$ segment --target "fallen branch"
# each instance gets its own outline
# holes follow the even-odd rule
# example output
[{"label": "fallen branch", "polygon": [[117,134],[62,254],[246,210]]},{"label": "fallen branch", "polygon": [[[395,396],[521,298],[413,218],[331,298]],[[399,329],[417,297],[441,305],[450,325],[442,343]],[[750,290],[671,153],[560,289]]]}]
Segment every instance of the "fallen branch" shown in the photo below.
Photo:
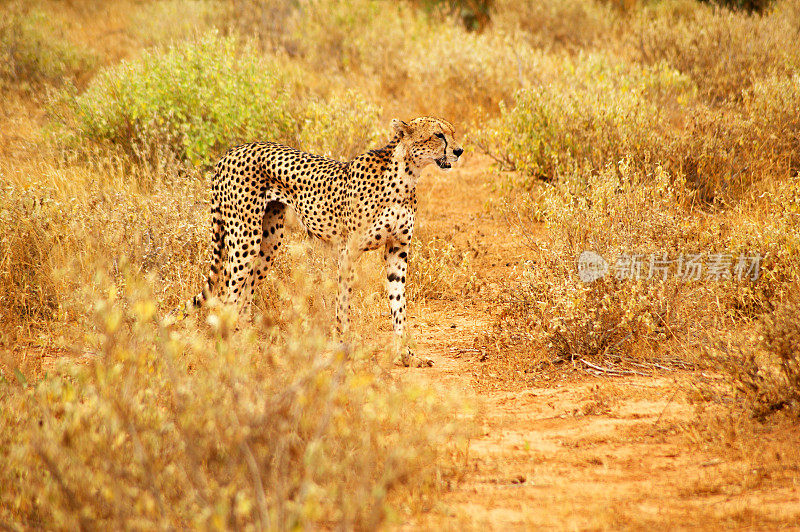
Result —
[{"label": "fallen branch", "polygon": [[603,373],[610,374],[614,374],[620,376],[624,374],[617,370],[596,365],[589,362],[582,358],[579,361],[596,371]]},{"label": "fallen branch", "polygon": [[607,368],[605,367],[596,365],[589,362],[582,358],[580,358],[579,361],[591,368],[597,371],[600,371],[604,373],[611,374],[619,376],[629,374],[633,374],[641,376],[650,377],[651,374],[628,369]]}]

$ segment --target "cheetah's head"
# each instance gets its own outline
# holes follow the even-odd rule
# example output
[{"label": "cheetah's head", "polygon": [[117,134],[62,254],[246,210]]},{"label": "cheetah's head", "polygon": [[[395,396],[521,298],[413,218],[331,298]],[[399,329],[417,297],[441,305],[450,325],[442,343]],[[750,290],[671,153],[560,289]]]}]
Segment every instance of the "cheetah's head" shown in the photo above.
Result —
[{"label": "cheetah's head", "polygon": [[399,142],[403,143],[407,154],[419,168],[435,163],[440,169],[447,170],[458,160],[464,150],[454,137],[455,132],[452,124],[442,119],[431,117],[419,117],[407,123],[401,120],[393,119],[392,124],[394,136],[399,138]]}]

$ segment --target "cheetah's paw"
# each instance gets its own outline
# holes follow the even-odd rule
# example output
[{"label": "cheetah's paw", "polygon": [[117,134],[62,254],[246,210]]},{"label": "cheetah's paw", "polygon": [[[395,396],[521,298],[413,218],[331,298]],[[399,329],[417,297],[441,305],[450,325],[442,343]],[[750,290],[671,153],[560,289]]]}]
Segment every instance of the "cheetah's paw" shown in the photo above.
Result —
[{"label": "cheetah's paw", "polygon": [[434,361],[428,358],[415,356],[411,350],[406,348],[402,350],[401,354],[395,359],[395,364],[406,367],[416,367],[420,368],[427,367],[431,367],[434,365]]}]

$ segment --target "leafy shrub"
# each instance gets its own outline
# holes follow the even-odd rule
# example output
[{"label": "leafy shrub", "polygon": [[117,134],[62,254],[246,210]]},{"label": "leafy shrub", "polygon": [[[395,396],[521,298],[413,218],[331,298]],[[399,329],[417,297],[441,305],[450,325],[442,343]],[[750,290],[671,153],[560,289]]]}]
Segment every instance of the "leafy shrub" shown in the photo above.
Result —
[{"label": "leafy shrub", "polygon": [[500,117],[484,132],[481,147],[496,157],[506,169],[513,169],[531,177],[552,180],[576,170],[598,169],[626,157],[640,167],[649,162],[661,162],[667,158],[664,139],[667,123],[663,109],[670,104],[679,106],[692,96],[692,85],[685,77],[664,66],[650,69],[640,69],[612,63],[600,55],[586,55],[565,64],[558,80],[547,85],[536,86],[517,92],[513,108],[502,106]]},{"label": "leafy shrub", "polygon": [[0,82],[24,88],[44,82],[60,84],[64,79],[77,76],[89,70],[94,62],[93,56],[85,51],[81,50],[64,38],[64,30],[42,11],[27,11],[12,10],[0,19]]},{"label": "leafy shrub", "polygon": [[[242,44],[233,37],[221,37],[213,32],[199,39],[144,53],[140,58],[101,72],[84,93],[74,100],[71,112],[61,113],[62,122],[76,121],[77,135],[72,141],[85,140],[116,145],[140,161],[157,152],[162,156],[165,146],[177,159],[200,165],[209,165],[224,150],[233,145],[259,140],[271,140],[321,152],[334,157],[350,157],[365,150],[385,130],[378,121],[379,108],[367,102],[357,91],[332,92],[324,98],[310,96],[299,85],[301,71],[276,57],[260,56],[250,45]],[[70,99],[70,94],[63,94],[62,99]]]},{"label": "leafy shrub", "polygon": [[195,164],[209,164],[214,154],[231,145],[261,138],[286,141],[296,134],[296,123],[290,109],[288,92],[289,76],[277,62],[261,60],[247,45],[240,48],[233,37],[223,38],[212,33],[196,41],[174,45],[167,49],[146,52],[139,58],[102,71],[75,102],[79,138],[94,141],[108,141],[133,151],[137,145],[163,143],[173,146],[179,157]]},{"label": "leafy shrub", "polygon": [[0,382],[0,456],[3,461],[0,518],[13,525],[53,528],[198,528],[251,527],[267,529],[327,526],[374,529],[399,507],[415,506],[434,493],[455,470],[448,457],[459,430],[446,420],[447,410],[439,395],[387,379],[384,366],[360,353],[348,354],[297,323],[281,345],[258,340],[253,330],[234,334],[230,315],[210,313],[211,331],[197,331],[197,324],[171,325],[155,316],[156,305],[144,289],[145,280],[126,275],[122,284],[98,286],[111,295],[95,300],[95,332],[87,348],[93,354],[81,363],[64,361],[41,382],[27,387]]}]

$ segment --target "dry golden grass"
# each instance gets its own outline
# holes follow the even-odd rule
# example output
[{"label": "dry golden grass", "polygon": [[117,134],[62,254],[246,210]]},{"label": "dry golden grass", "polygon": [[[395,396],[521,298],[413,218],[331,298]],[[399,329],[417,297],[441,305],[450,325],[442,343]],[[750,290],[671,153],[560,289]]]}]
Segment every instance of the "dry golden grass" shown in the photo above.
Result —
[{"label": "dry golden grass", "polygon": [[[717,477],[703,470],[668,492],[680,502],[660,519],[637,512],[646,497],[632,479],[620,482],[633,497],[613,511],[590,505],[571,518],[566,498],[551,515],[530,514],[524,523],[633,528],[688,517],[696,497],[780,493],[797,480],[796,423],[798,409],[797,280],[800,275],[800,56],[796,51],[798,0],[778,0],[760,15],[684,0],[657,2],[466,2],[456,14],[452,2],[218,1],[180,0],[103,2],[38,0],[2,4],[0,30],[0,426],[0,527],[25,528],[268,528],[319,527],[370,528],[419,518],[463,474],[474,415],[450,395],[392,375],[386,357],[387,323],[381,257],[366,256],[359,265],[353,312],[355,339],[350,348],[331,341],[335,257],[324,247],[294,233],[238,330],[224,309],[211,309],[178,324],[165,316],[198,289],[209,264],[208,165],[228,144],[266,135],[341,159],[380,143],[391,118],[431,114],[451,119],[473,150],[481,148],[497,159],[503,172],[479,168],[495,185],[484,189],[487,212],[500,205],[509,223],[490,245],[527,242],[526,263],[502,266],[505,248],[488,252],[473,243],[485,212],[446,236],[421,222],[412,250],[408,289],[415,306],[464,310],[486,304],[494,323],[452,318],[452,328],[478,322],[478,340],[457,336],[458,350],[481,353],[475,377],[481,390],[558,384],[596,367],[659,375],[663,368],[698,368],[721,375],[711,387],[681,385],[681,417],[643,428],[632,421],[626,435],[658,445],[685,446],[731,459]],[[613,259],[623,253],[758,253],[764,256],[760,281],[607,281],[586,285],[577,279],[575,257],[586,248]],[[572,418],[602,417],[629,407],[627,391],[579,385],[572,397],[557,398]],[[794,514],[770,516],[752,506],[723,508],[686,523],[780,527]],[[625,454],[613,436],[593,425],[603,436],[567,439],[579,455],[568,465],[573,472],[607,465],[599,449]],[[546,463],[555,450],[519,442],[492,465],[501,485],[531,460]],[[466,191],[437,187],[438,204],[457,212]],[[489,395],[499,433],[511,416],[501,397]],[[473,527],[494,522],[467,510],[455,519]],[[552,415],[540,401],[519,415]],[[673,399],[636,397],[665,410]],[[557,463],[542,476],[557,479],[565,463]],[[653,485],[681,480],[667,474]],[[768,434],[769,454],[757,442]]]}]

